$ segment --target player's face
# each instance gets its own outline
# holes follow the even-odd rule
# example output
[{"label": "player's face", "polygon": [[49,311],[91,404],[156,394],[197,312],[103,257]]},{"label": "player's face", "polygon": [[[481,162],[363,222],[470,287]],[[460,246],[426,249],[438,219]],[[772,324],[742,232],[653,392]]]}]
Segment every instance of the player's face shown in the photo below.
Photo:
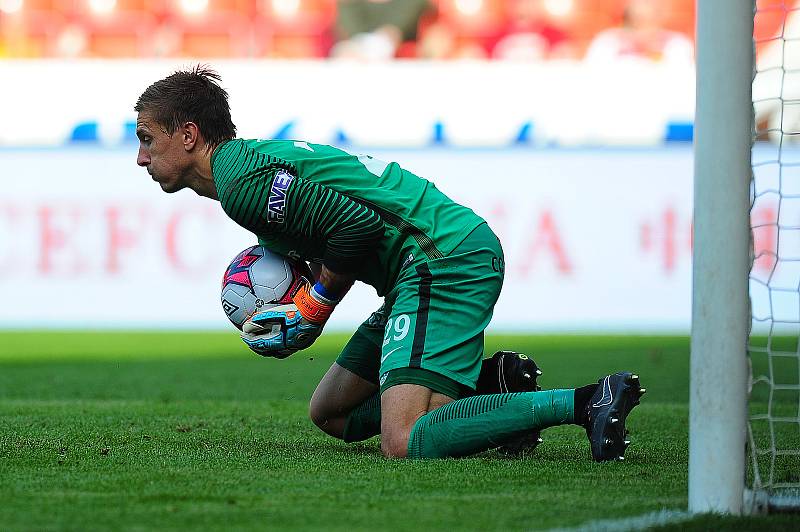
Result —
[{"label": "player's face", "polygon": [[153,119],[147,111],[141,111],[137,119],[136,134],[140,143],[137,158],[137,164],[146,168],[152,179],[158,183],[165,192],[172,193],[187,187],[187,173],[192,163],[191,159],[184,146],[179,130],[171,135],[159,124]]}]

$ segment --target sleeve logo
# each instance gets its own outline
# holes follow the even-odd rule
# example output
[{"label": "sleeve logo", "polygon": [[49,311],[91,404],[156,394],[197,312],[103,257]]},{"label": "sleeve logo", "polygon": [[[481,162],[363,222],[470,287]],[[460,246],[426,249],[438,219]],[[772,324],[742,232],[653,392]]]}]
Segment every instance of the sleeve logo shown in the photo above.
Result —
[{"label": "sleeve logo", "polygon": [[270,190],[268,206],[268,220],[277,223],[283,223],[285,219],[285,214],[286,192],[294,176],[284,170],[280,170],[275,174]]}]

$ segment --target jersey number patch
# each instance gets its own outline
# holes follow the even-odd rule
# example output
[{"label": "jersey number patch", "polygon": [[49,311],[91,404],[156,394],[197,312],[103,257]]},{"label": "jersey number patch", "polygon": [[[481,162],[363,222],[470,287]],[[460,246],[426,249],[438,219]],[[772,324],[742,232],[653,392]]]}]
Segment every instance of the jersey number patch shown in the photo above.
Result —
[{"label": "jersey number patch", "polygon": [[383,346],[385,346],[392,340],[399,341],[406,337],[410,328],[410,317],[406,314],[401,314],[394,319],[390,318],[386,325]]}]

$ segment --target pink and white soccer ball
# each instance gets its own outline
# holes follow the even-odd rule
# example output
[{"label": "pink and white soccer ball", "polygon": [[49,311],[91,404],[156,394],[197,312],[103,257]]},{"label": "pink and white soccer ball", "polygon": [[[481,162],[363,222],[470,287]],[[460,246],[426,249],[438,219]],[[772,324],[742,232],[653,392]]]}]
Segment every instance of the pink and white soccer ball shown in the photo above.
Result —
[{"label": "pink and white soccer ball", "polygon": [[314,278],[305,263],[290,259],[274,253],[262,246],[256,245],[245,249],[234,258],[225,271],[222,282],[221,300],[223,309],[231,322],[241,330],[243,323],[256,312],[266,310],[272,306],[292,303],[292,298],[303,283],[310,282]]}]

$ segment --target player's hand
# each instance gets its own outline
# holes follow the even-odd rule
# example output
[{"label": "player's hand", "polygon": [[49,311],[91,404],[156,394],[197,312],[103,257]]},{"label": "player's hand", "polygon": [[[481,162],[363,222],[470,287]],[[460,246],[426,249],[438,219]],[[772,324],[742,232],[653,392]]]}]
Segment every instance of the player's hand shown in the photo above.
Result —
[{"label": "player's hand", "polygon": [[319,295],[309,284],[304,284],[293,297],[294,304],[281,305],[255,314],[243,324],[242,340],[255,352],[262,356],[285,358],[297,351],[307,348],[319,337],[327,320],[330,316],[336,303]]},{"label": "player's hand", "polygon": [[288,304],[270,308],[265,311],[256,313],[242,325],[242,340],[255,352],[262,356],[278,358],[285,358],[297,351],[309,347],[322,332],[322,325],[312,323],[305,320],[295,304]]}]

